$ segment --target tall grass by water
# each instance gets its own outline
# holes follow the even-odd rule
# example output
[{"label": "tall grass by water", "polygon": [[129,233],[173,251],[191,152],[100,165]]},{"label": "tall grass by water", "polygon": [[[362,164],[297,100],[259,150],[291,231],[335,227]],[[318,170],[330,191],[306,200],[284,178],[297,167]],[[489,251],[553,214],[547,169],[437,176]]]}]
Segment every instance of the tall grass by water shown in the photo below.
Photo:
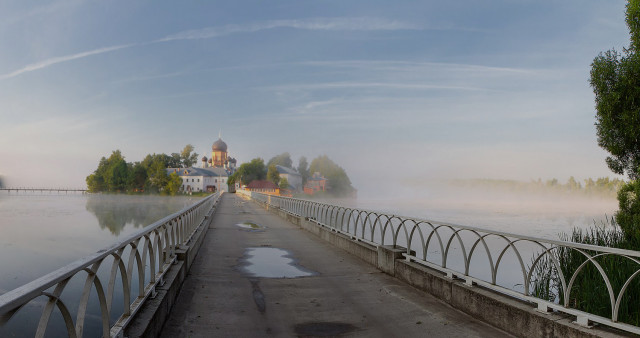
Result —
[{"label": "tall grass by water", "polygon": [[[604,254],[589,250],[579,250],[567,247],[558,247],[552,251],[539,262],[535,269],[531,287],[532,294],[539,298],[564,304],[568,296],[568,306],[589,313],[608,318],[612,318],[612,308],[609,290],[601,273],[595,264],[588,259],[585,254],[589,255],[602,269],[608,278],[616,300],[625,284],[640,268],[640,264],[632,259],[618,255]],[[606,223],[596,225],[586,230],[575,228],[571,235],[565,234],[560,235],[562,240],[578,243],[632,250],[640,250],[640,244],[638,240],[626,237],[613,218],[608,218]],[[640,327],[640,276],[636,275],[631,281],[623,295],[618,312],[618,321]],[[581,268],[583,269],[576,274],[573,285],[565,294],[561,275],[553,263],[553,259],[557,259],[558,264],[568,286],[573,275]]]}]

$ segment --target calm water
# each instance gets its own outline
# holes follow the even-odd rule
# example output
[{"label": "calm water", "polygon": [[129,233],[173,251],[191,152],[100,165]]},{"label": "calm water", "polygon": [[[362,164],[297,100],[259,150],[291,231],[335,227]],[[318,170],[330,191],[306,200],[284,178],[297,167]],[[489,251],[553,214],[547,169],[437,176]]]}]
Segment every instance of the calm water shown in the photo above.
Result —
[{"label": "calm water", "polygon": [[163,217],[175,212],[196,201],[196,199],[187,197],[145,196],[78,194],[22,194],[0,192],[0,272],[0,293],[6,292],[89,254],[111,245]]},{"label": "calm water", "polygon": [[617,210],[617,200],[612,197],[606,198],[594,196],[575,195],[558,193],[548,193],[528,194],[505,191],[471,191],[459,189],[442,189],[433,191],[406,191],[401,194],[359,198],[354,204],[363,209],[384,211],[392,214],[422,218],[430,220],[482,228],[548,239],[558,239],[561,233],[570,234],[574,228],[587,228],[605,223]]},{"label": "calm water", "polygon": [[[0,294],[13,289],[82,257],[111,245],[159,219],[195,202],[195,198],[184,197],[60,194],[33,194],[29,195],[1,192],[0,197]],[[586,228],[603,221],[606,215],[613,215],[617,207],[616,200],[580,196],[474,192],[448,191],[406,191],[396,194],[386,194],[373,197],[362,196],[356,201],[331,201],[336,204],[349,204],[363,208],[396,214],[545,238],[556,239],[559,233],[570,233],[574,227]],[[44,302],[37,302],[20,312],[23,318],[14,318],[0,330],[0,336],[32,336]],[[517,265],[506,258],[503,278],[499,278],[499,285],[517,289],[520,282],[518,275],[510,272]],[[88,336],[100,334],[100,324],[94,299],[85,326],[85,332]],[[275,256],[263,263],[284,262],[285,268],[292,268],[287,255],[276,252],[272,256],[250,251],[247,256],[252,259]],[[65,332],[55,311],[48,332],[54,336]],[[69,289],[81,289],[83,278],[77,278]],[[121,307],[116,294],[114,308]],[[264,231],[248,227],[249,231]],[[111,319],[112,323],[118,315],[114,314]]]}]

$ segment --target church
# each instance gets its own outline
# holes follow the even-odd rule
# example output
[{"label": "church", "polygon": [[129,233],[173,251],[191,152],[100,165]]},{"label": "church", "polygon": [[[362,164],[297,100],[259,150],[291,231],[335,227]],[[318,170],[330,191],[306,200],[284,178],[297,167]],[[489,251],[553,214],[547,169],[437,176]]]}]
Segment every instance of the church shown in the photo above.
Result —
[{"label": "church", "polygon": [[200,167],[178,168],[167,168],[167,174],[176,173],[182,179],[183,183],[181,187],[181,191],[186,193],[197,192],[214,192],[223,191],[228,192],[229,190],[227,182],[230,176],[235,172],[237,163],[236,159],[228,156],[228,149],[227,144],[220,138],[212,144],[211,158],[202,157]]}]

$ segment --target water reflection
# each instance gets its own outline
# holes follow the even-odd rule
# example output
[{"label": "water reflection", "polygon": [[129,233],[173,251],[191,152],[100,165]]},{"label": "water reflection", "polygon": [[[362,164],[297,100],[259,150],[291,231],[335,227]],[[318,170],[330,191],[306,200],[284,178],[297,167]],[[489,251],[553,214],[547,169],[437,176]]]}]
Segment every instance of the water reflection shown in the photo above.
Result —
[{"label": "water reflection", "polygon": [[182,197],[111,195],[93,194],[88,196],[85,209],[95,215],[98,221],[98,224],[101,229],[108,229],[112,235],[118,236],[128,224],[136,228],[144,227],[170,214],[179,210],[183,207],[194,202],[194,198]]},{"label": "water reflection", "polygon": [[311,276],[316,275],[317,273],[297,265],[289,252],[283,249],[266,247],[258,247],[254,248],[247,248],[240,267],[241,271],[251,277],[276,278],[293,278]]}]

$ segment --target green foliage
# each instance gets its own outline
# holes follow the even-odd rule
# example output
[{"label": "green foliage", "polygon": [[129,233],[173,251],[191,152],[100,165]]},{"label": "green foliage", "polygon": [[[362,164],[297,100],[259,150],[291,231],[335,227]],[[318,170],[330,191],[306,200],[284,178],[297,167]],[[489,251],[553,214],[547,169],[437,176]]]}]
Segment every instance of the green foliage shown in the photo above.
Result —
[{"label": "green foliage", "polygon": [[299,163],[297,169],[298,173],[302,176],[302,185],[304,186],[306,183],[310,175],[309,171],[308,164],[306,157],[302,156],[301,158],[300,156]]},{"label": "green foliage", "polygon": [[293,168],[292,163],[293,163],[291,159],[290,155],[287,151],[270,159],[267,163],[267,167],[269,167],[273,165],[281,165],[281,166],[289,168]]},{"label": "green foliage", "polygon": [[198,159],[198,154],[194,152],[193,153],[194,148],[192,144],[187,144],[184,148],[180,154],[180,158],[182,162],[182,166],[186,168],[191,167],[197,163]]},{"label": "green foliage", "polygon": [[181,168],[181,163],[180,159],[179,154],[175,153],[173,154],[178,156],[172,156],[164,154],[150,154],[145,157],[141,163],[145,168],[150,168],[153,162],[160,162],[166,168]]},{"label": "green foliage", "polygon": [[282,189],[289,189],[289,183],[286,177],[284,177],[280,179],[279,184],[279,188]]},{"label": "green foliage", "polygon": [[318,172],[323,176],[328,179],[328,186],[327,190],[334,196],[346,196],[354,192],[355,190],[352,186],[349,178],[343,168],[339,166],[330,159],[325,154],[314,159],[311,163],[310,168],[310,173]]},{"label": "green foliage", "polygon": [[265,180],[267,172],[264,162],[262,158],[253,158],[249,163],[244,163],[238,168],[236,174],[232,175],[233,179],[233,182],[237,182],[238,178],[242,183],[243,185],[247,185],[254,180]]},{"label": "green foliage", "polygon": [[147,169],[139,162],[135,162],[131,167],[129,171],[128,186],[130,190],[137,191],[144,191],[145,187],[147,183],[148,176]]},{"label": "green foliage", "polygon": [[631,36],[631,42],[629,48],[625,48],[622,54],[614,50],[610,50],[599,54],[594,60],[592,64],[590,83],[595,95],[596,111],[596,126],[599,145],[611,154],[605,161],[613,172],[619,174],[626,174],[632,179],[640,179],[640,140],[637,136],[640,132],[640,79],[640,55],[638,54],[640,46],[640,0],[630,0],[627,5],[626,20]]},{"label": "green foliage", "polygon": [[274,166],[273,164],[268,167],[267,175],[267,179],[277,185],[279,184],[280,178],[279,173],[275,165]]},{"label": "green foliage", "polygon": [[636,250],[640,249],[640,179],[626,183],[618,192],[619,209],[616,214],[615,218],[625,236],[627,241],[638,244],[632,249]]},{"label": "green foliage", "polygon": [[89,175],[86,179],[88,190],[92,192],[103,191],[113,192],[122,191],[126,189],[128,177],[129,177],[128,167],[120,151],[117,150],[112,152],[111,156],[108,159],[103,157],[100,161],[98,167],[93,174]]},{"label": "green foliage", "polygon": [[114,151],[109,158],[102,157],[96,170],[86,178],[87,185],[89,192],[165,192],[174,195],[179,191],[182,181],[178,174],[167,175],[167,168],[189,167],[196,163],[198,154],[193,152],[193,145],[187,144],[180,154],[174,152],[170,155],[162,154],[148,154],[141,162],[127,163],[119,150]]},{"label": "green foliage", "polygon": [[162,191],[162,190],[167,184],[169,178],[166,171],[166,168],[163,163],[160,159],[157,159],[152,162],[147,170],[148,176],[148,187],[152,190],[156,192]]},{"label": "green foliage", "polygon": [[182,180],[178,174],[174,172],[168,176],[166,186],[165,184],[164,190],[169,194],[173,196],[174,195],[178,192],[182,184]]},{"label": "green foliage", "polygon": [[[559,302],[563,304],[567,295],[563,292],[560,274],[553,264],[553,259],[556,259],[567,282],[584,262],[588,260],[580,251],[564,247],[560,247],[543,258],[536,267],[533,274],[531,289],[534,296],[551,301],[558,297]],[[587,263],[577,275],[568,296],[569,307],[577,309],[604,317],[610,317],[612,313],[609,296],[604,280],[599,271],[593,263]],[[637,242],[628,240],[616,223],[612,220],[609,226],[596,226],[586,231],[575,228],[571,236],[565,235],[562,240],[586,244],[627,249],[637,248]],[[612,255],[606,255],[596,256],[596,252],[588,250],[583,250],[586,254],[590,254],[608,276],[615,295],[618,296],[625,282],[639,269],[640,265],[624,257]],[[619,311],[619,321],[636,326],[640,324],[640,280],[636,277],[628,287],[623,297]]]}]

